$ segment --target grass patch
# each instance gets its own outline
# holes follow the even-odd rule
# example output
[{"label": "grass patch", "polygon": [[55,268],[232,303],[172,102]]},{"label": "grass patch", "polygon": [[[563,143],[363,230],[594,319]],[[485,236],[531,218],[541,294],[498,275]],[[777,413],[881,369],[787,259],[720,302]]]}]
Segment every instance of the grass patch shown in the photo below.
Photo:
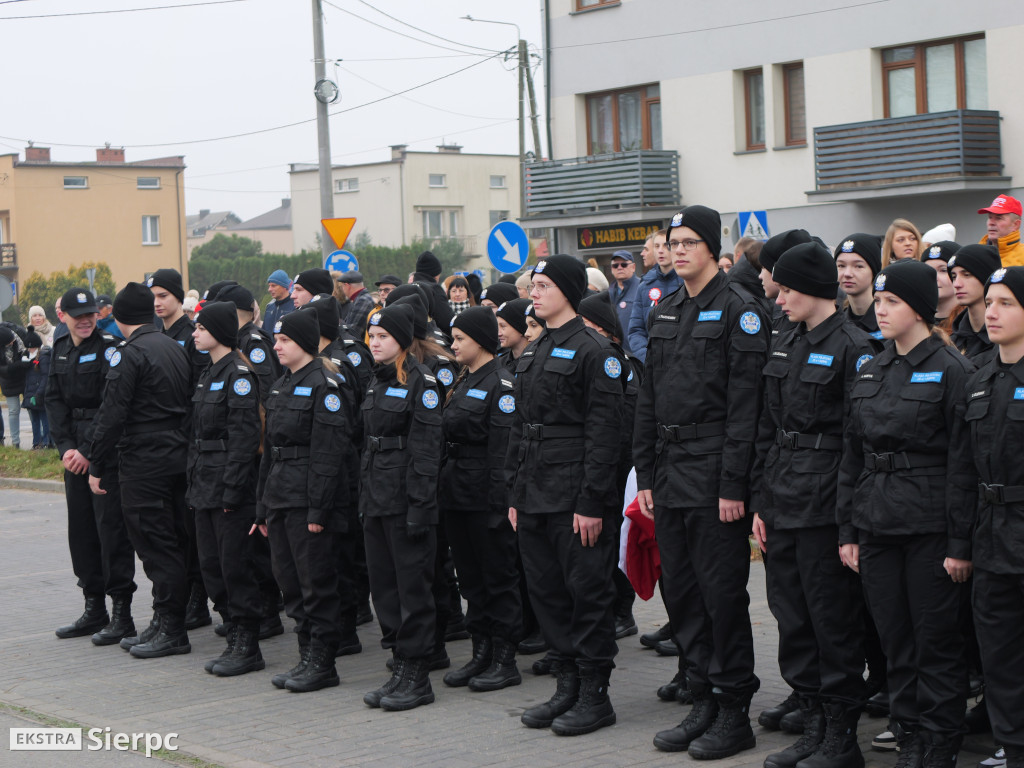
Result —
[{"label": "grass patch", "polygon": [[51,449],[43,450],[25,450],[12,446],[0,446],[0,477],[40,479],[45,480],[62,480],[64,469],[56,450]]}]

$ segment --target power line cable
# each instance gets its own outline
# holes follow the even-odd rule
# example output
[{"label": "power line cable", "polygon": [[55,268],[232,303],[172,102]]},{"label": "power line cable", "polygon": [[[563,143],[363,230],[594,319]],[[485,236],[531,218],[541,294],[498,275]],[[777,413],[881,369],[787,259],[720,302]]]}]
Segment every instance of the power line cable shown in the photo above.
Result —
[{"label": "power line cable", "polygon": [[[248,0],[203,0],[205,1],[170,5],[141,7],[137,8],[102,10],[43,14],[0,17],[0,21],[66,17],[71,17],[128,13],[183,8],[229,4],[243,2],[248,2]],[[8,3],[16,0],[7,0]]]},{"label": "power line cable", "polygon": [[472,48],[489,53],[496,53],[495,49],[490,49],[463,43],[440,36],[406,22],[374,6],[365,0],[357,0],[357,2],[398,23],[427,35],[450,43],[468,48]]}]

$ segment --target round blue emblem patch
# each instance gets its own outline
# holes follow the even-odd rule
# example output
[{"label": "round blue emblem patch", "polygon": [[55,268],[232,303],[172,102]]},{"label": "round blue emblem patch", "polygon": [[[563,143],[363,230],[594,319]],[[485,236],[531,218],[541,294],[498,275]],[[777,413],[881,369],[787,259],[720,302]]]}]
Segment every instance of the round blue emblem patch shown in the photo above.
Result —
[{"label": "round blue emblem patch", "polygon": [[443,368],[437,371],[437,379],[445,386],[451,386],[454,380],[454,376],[450,370],[446,368]]},{"label": "round blue emblem patch", "polygon": [[753,335],[759,332],[761,328],[761,320],[754,312],[745,312],[740,319],[740,328],[747,334]]},{"label": "round blue emblem patch", "polygon": [[340,398],[334,394],[328,394],[324,400],[324,404],[327,409],[332,412],[337,412],[341,406]]},{"label": "round blue emblem patch", "polygon": [[261,348],[256,348],[252,349],[249,355],[249,359],[254,363],[259,364],[265,361],[266,355],[265,351]]},{"label": "round blue emblem patch", "polygon": [[353,366],[357,367],[361,364],[362,360],[361,356],[358,352],[352,351],[347,354],[347,357]]},{"label": "round blue emblem patch", "polygon": [[867,362],[874,356],[865,354],[858,358],[856,362],[856,371],[859,372],[862,366]]},{"label": "round blue emblem patch", "polygon": [[428,409],[432,409],[436,408],[439,402],[438,394],[432,390],[428,390],[423,393],[422,400],[423,405]]},{"label": "round blue emblem patch", "polygon": [[121,361],[121,353],[115,349],[109,358],[109,363],[110,367],[116,367]]},{"label": "round blue emblem patch", "polygon": [[498,406],[501,411],[506,414],[514,412],[515,408],[515,400],[513,395],[503,395],[498,402]]},{"label": "round blue emblem patch", "polygon": [[107,361],[109,361],[114,353],[115,353],[116,349],[115,347],[109,347],[104,351],[104,356]]},{"label": "round blue emblem patch", "polygon": [[618,378],[621,374],[622,369],[620,361],[613,357],[608,357],[604,363],[604,370],[607,376],[614,379]]},{"label": "round blue emblem patch", "polygon": [[233,391],[237,394],[243,396],[249,394],[252,388],[251,384],[247,379],[239,378],[234,382]]}]

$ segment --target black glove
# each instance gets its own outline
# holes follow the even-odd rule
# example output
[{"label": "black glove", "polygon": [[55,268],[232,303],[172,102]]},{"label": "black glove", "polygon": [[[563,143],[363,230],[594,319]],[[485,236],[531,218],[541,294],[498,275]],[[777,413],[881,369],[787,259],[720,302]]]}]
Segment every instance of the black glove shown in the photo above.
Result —
[{"label": "black glove", "polygon": [[407,530],[407,534],[410,539],[417,540],[425,538],[430,530],[430,526],[421,524],[407,523],[406,530]]}]

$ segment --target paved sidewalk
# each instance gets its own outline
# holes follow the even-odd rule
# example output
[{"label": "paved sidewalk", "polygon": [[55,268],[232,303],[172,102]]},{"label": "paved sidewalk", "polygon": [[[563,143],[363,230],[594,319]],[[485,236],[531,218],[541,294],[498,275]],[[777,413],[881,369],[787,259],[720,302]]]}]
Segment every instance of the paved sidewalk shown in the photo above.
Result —
[{"label": "paved sidewalk", "polygon": [[[294,694],[273,688],[269,677],[294,665],[298,651],[294,634],[287,633],[262,644],[267,670],[235,678],[215,678],[202,671],[204,661],[219,654],[224,642],[209,627],[190,633],[193,654],[154,660],[133,659],[117,647],[96,648],[87,639],[57,640],[53,628],[78,616],[83,606],[68,559],[63,496],[33,491],[2,489],[0,493],[0,530],[5,556],[0,588],[0,701],[91,727],[110,728],[115,732],[178,732],[179,752],[232,768],[272,766],[443,766],[449,768],[508,765],[536,768],[588,766],[673,766],[696,763],[685,755],[660,753],[650,744],[655,731],[676,725],[689,709],[657,700],[653,692],[674,674],[676,662],[642,649],[635,636],[622,640],[611,689],[619,724],[586,737],[564,738],[523,727],[518,720],[523,708],[548,699],[553,690],[553,679],[525,673],[523,685],[486,695],[444,687],[441,673],[432,674],[437,703],[402,714],[366,708],[361,696],[387,679],[377,626],[360,627],[364,653],[339,660],[340,687],[310,694]],[[775,663],[777,631],[765,601],[763,566],[754,562],[751,569],[751,610],[761,687],[753,702],[754,714],[789,695]],[[793,737],[756,728],[758,748],[710,766],[760,766],[766,754],[792,743]],[[3,734],[0,765],[77,765],[78,754],[33,752],[31,761],[8,752]],[[860,728],[868,766],[893,766],[896,756],[869,752],[870,737],[886,728],[885,721],[863,718]],[[658,627],[665,618],[658,599],[635,606],[642,633]],[[135,618],[142,625],[149,619],[149,586],[139,565]],[[974,768],[990,743],[975,736],[960,757],[961,768]],[[470,654],[469,640],[447,646],[454,663],[461,666]],[[535,657],[525,657],[520,664],[527,670]],[[139,760],[119,759],[119,764],[135,765]],[[0,725],[10,727],[12,718],[3,716]]]}]

